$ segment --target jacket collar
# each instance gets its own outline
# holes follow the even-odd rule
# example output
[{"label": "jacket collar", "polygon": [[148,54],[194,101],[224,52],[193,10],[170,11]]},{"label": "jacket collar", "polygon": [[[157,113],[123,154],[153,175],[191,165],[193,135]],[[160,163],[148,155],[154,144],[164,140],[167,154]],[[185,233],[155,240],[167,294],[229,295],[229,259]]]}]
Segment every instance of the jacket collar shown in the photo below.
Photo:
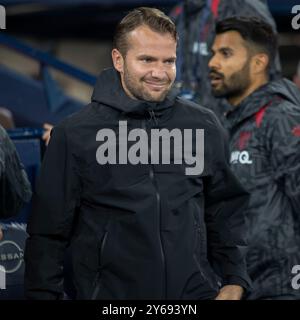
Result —
[{"label": "jacket collar", "polygon": [[272,102],[274,98],[274,93],[269,90],[270,85],[271,84],[267,83],[256,90],[251,94],[244,99],[239,105],[232,107],[226,112],[225,116],[228,121],[229,127],[233,127],[237,124],[250,117],[256,114],[258,111]]},{"label": "jacket collar", "polygon": [[160,116],[163,111],[169,108],[173,105],[178,94],[178,90],[174,88],[171,89],[169,93],[166,97],[164,101],[158,103],[132,99],[126,94],[121,84],[119,73],[115,69],[111,68],[103,71],[100,75],[97,81],[92,97],[92,101],[100,103],[115,109],[125,114],[131,114],[142,115],[149,114],[150,111],[155,113],[156,116]]}]

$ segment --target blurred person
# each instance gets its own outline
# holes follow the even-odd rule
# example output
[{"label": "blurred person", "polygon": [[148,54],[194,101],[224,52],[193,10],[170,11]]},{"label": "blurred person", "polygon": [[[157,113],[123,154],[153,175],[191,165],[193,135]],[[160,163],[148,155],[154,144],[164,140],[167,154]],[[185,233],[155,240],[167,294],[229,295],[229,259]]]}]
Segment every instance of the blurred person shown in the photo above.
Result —
[{"label": "blurred person", "polygon": [[[5,219],[16,215],[25,203],[29,201],[31,197],[31,186],[13,143],[2,126],[0,126],[0,219]],[[3,237],[3,233],[0,225],[0,241]]]},{"label": "blurred person", "polygon": [[3,128],[7,130],[7,129],[11,129],[15,128],[15,125],[12,113],[7,108],[1,107],[0,108],[0,124]]},{"label": "blurred person", "polygon": [[300,217],[299,213],[300,203],[300,108],[299,95],[293,83],[285,78],[270,82],[269,71],[277,51],[277,39],[269,24],[255,18],[235,17],[218,22],[216,26],[216,36],[212,48],[212,56],[209,62],[211,86],[215,97],[226,98],[231,107],[226,114],[226,124],[229,134],[231,158],[231,167],[242,184],[250,194],[250,201],[246,211],[249,247],[247,257],[248,272],[253,282],[253,289],[246,299],[300,299],[300,293],[291,286],[291,271],[294,265],[300,265]]},{"label": "blurred person", "polygon": [[[226,157],[227,149],[222,128],[212,112],[192,103],[179,98],[174,88],[177,35],[175,26],[170,19],[157,9],[139,8],[130,12],[117,26],[112,54],[114,68],[102,71],[95,87],[91,103],[78,113],[66,119],[52,130],[50,142],[45,154],[33,202],[33,210],[28,223],[28,237],[25,252],[25,276],[26,296],[30,299],[63,299],[63,261],[66,248],[70,248],[72,259],[73,279],[76,290],[76,299],[201,299],[240,300],[245,289],[249,289],[250,281],[246,273],[243,208],[248,196],[230,170]],[[142,137],[135,140],[139,147],[121,131],[128,126],[131,135],[141,134],[145,137],[159,129],[175,129],[180,133],[187,129],[203,129],[205,133],[204,139],[205,167],[203,173],[185,174],[186,163],[179,164],[170,146],[163,149],[170,154],[170,164],[150,160],[156,145],[149,146]],[[106,157],[117,155],[111,150],[119,146],[118,155],[133,152],[138,156],[147,156],[134,163],[110,160]],[[190,158],[196,151],[196,143],[192,140],[188,154]],[[101,137],[105,132],[113,139],[105,142]]]}]

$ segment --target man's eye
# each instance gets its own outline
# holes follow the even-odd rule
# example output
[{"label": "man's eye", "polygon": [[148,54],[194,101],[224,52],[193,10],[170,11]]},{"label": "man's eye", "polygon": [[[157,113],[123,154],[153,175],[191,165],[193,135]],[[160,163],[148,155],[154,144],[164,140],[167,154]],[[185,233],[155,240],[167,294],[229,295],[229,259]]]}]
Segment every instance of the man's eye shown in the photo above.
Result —
[{"label": "man's eye", "polygon": [[153,61],[152,59],[148,58],[142,58],[141,61],[147,63],[149,63]]},{"label": "man's eye", "polygon": [[175,60],[167,60],[165,63],[168,65],[172,65],[175,64]]},{"label": "man's eye", "polygon": [[232,56],[232,52],[228,51],[223,51],[222,53],[224,57],[228,57]]}]

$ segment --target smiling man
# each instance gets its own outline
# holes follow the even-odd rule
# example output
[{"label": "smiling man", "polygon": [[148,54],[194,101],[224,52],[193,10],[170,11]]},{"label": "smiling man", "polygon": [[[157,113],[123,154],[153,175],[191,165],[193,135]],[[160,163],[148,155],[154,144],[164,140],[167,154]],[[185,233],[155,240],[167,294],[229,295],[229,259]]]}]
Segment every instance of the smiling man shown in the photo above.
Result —
[{"label": "smiling man", "polygon": [[[33,205],[33,211],[28,224],[29,237],[25,250],[27,298],[36,299],[60,299],[63,291],[62,270],[65,247],[71,245],[73,276],[77,299],[201,299],[238,300],[249,286],[249,280],[246,274],[243,207],[248,197],[229,169],[223,131],[216,118],[210,111],[179,98],[172,86],[176,75],[175,67],[177,38],[175,26],[169,18],[157,9],[139,8],[129,13],[117,26],[112,53],[114,68],[103,71],[100,75],[93,94],[91,103],[79,113],[68,118],[54,129],[42,166]],[[189,175],[185,169],[196,156],[204,157],[204,169]],[[158,150],[159,142],[155,146],[142,138],[154,136],[159,131],[163,147],[153,161],[154,149]],[[171,143],[171,136],[176,133],[176,143],[184,153],[185,162],[180,162],[177,157],[183,157]],[[103,144],[113,161],[109,161],[105,152],[101,152]],[[202,134],[200,140],[194,139],[198,129]],[[170,161],[166,164],[161,160],[165,155]],[[196,151],[200,147],[205,150],[198,155]],[[134,153],[134,161],[128,157]],[[192,139],[185,139],[188,134]]]},{"label": "smiling man", "polygon": [[226,114],[226,125],[230,136],[231,166],[243,185],[250,194],[250,200],[246,212],[247,219],[249,248],[247,258],[249,274],[253,281],[253,291],[247,295],[247,299],[300,299],[300,292],[291,287],[292,268],[300,263],[300,214],[300,102],[298,89],[293,83],[285,79],[270,82],[268,71],[273,62],[276,51],[276,37],[268,24],[256,18],[229,18],[219,22],[216,27],[216,37],[212,47],[212,57],[209,63],[212,91],[215,96],[226,98],[232,108]]}]

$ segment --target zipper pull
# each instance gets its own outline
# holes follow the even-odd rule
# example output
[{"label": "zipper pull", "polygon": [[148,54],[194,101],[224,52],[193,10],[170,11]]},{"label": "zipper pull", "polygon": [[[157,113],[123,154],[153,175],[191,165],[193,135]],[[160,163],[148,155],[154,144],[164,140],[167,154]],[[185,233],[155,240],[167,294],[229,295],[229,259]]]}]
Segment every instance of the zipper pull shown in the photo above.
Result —
[{"label": "zipper pull", "polygon": [[148,111],[150,115],[150,120],[153,120],[156,126],[157,124],[158,126],[158,122],[157,119],[155,115],[155,111],[154,113],[153,109],[152,109]]}]

